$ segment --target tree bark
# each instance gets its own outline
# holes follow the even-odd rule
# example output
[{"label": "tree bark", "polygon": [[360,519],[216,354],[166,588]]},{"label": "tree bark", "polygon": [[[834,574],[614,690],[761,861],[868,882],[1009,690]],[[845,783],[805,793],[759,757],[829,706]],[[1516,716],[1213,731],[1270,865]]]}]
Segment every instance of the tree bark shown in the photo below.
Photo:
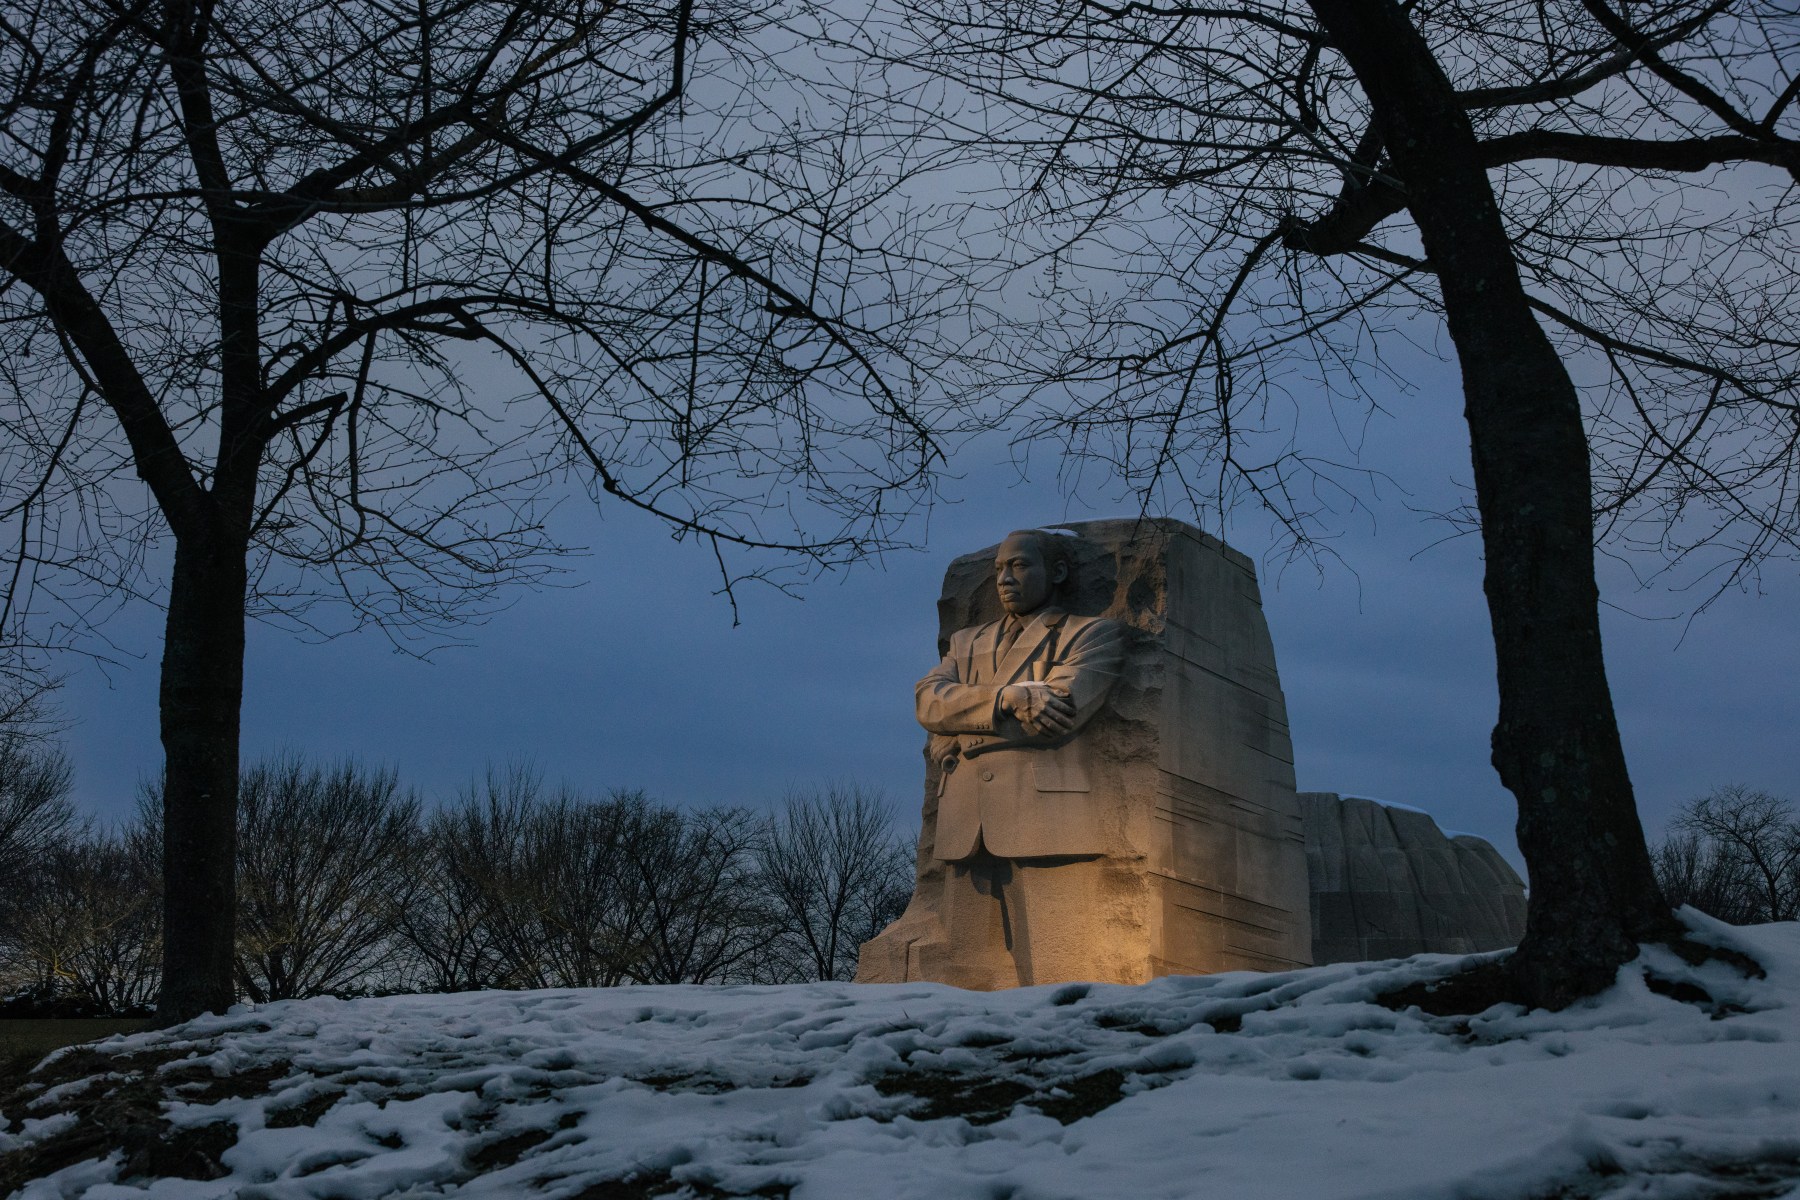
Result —
[{"label": "tree bark", "polygon": [[202,537],[178,538],[170,592],[160,690],[161,737],[165,753],[163,804],[164,838],[164,945],[162,990],[157,1011],[158,1024],[171,1024],[208,1012],[222,1012],[235,1002],[234,975],[236,823],[241,699],[243,690],[247,543],[214,532]]},{"label": "tree bark", "polygon": [[1429,47],[1394,0],[1309,0],[1313,10],[1358,78],[1441,287],[1448,328],[1460,360],[1486,563],[1485,582],[1497,660],[1500,707],[1492,742],[1492,763],[1519,804],[1518,840],[1529,869],[1531,890],[1526,936],[1507,966],[1520,999],[1555,1008],[1609,986],[1619,965],[1635,957],[1638,943],[1679,934],[1654,876],[1637,813],[1604,668],[1594,567],[1590,464],[1579,398],[1565,367],[1532,314],[1472,127]]}]

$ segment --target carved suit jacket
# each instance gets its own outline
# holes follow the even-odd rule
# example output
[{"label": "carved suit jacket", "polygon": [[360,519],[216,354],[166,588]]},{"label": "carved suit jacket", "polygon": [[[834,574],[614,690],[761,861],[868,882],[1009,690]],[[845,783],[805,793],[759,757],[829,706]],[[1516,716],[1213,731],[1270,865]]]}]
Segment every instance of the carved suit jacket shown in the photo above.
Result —
[{"label": "carved suit jacket", "polygon": [[[915,687],[917,719],[933,736],[927,749],[942,769],[933,853],[940,860],[968,859],[982,842],[992,855],[1009,858],[1104,854],[1110,850],[1091,792],[1084,727],[1103,706],[1120,673],[1124,656],[1124,630],[1116,621],[1072,615],[1049,606],[1036,611],[1011,648],[1002,654],[1000,620],[955,632],[943,661]],[[1077,712],[1073,733],[1053,739],[1028,735],[1016,718],[998,713],[997,694],[1007,684],[1040,680],[1068,693]]]}]

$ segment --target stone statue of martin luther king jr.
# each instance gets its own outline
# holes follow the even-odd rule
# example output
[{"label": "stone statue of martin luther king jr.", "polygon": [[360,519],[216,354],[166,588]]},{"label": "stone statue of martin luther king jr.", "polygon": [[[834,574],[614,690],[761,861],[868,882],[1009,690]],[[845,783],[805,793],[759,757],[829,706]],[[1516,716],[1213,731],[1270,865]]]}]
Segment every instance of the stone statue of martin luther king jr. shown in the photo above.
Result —
[{"label": "stone statue of martin luther king jr.", "polygon": [[1115,621],[1072,615],[1051,602],[1072,568],[1061,537],[1035,529],[1009,534],[995,555],[995,580],[1005,617],[952,634],[947,655],[916,687],[917,719],[932,735],[927,751],[942,768],[932,855],[948,865],[941,915],[948,950],[961,961],[964,986],[1005,987],[1091,977],[1094,959],[1092,906],[1101,883],[1100,860],[1110,850],[1101,812],[1093,801],[1082,729],[1105,703],[1124,662],[1124,630]]}]

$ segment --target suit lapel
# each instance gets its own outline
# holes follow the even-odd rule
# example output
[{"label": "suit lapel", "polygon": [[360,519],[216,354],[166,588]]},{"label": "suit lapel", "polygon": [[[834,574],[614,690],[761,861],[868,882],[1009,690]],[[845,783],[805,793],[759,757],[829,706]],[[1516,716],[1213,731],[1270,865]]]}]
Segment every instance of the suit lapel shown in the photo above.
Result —
[{"label": "suit lapel", "polygon": [[[1062,610],[1046,607],[1035,613],[1012,647],[999,662],[996,682],[1003,686],[1015,682],[1023,673],[1027,665],[1054,630],[1062,624],[1066,616]],[[992,633],[997,648],[1001,625],[997,622]]]},{"label": "suit lapel", "polygon": [[980,628],[971,645],[971,662],[972,672],[969,678],[974,682],[992,683],[999,668],[1000,658],[999,645],[1003,621],[996,621]]}]

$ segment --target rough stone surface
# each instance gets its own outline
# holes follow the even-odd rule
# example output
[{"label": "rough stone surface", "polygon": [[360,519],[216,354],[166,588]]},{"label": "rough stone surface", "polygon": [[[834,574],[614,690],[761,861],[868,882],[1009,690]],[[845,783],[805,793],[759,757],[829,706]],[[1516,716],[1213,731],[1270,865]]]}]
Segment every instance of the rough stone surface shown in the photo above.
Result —
[{"label": "rough stone surface", "polygon": [[1299,793],[1311,893],[1312,956],[1315,964],[1395,958],[1420,953],[1469,953],[1516,946],[1525,929],[1525,890],[1519,876],[1487,841],[1471,835],[1447,836],[1427,814],[1333,793]]},{"label": "rough stone surface", "polygon": [[[1288,969],[1311,961],[1307,867],[1285,707],[1253,567],[1247,557],[1182,522],[1166,520],[1085,522],[1055,527],[1073,536],[1074,582],[1056,602],[1075,616],[1106,617],[1126,627],[1126,662],[1104,708],[1078,735],[1087,740],[1091,796],[1110,844],[1094,872],[1093,899],[1081,931],[1063,930],[1093,950],[1084,978],[1130,984],[1163,974]],[[944,914],[955,869],[933,855],[941,767],[928,756],[915,894],[905,914],[862,948],[858,979],[865,982],[938,981],[988,989],[1021,982],[1010,963],[969,963],[948,938]],[[952,562],[939,601],[939,653],[946,652],[953,632],[999,619],[991,545]]]}]

